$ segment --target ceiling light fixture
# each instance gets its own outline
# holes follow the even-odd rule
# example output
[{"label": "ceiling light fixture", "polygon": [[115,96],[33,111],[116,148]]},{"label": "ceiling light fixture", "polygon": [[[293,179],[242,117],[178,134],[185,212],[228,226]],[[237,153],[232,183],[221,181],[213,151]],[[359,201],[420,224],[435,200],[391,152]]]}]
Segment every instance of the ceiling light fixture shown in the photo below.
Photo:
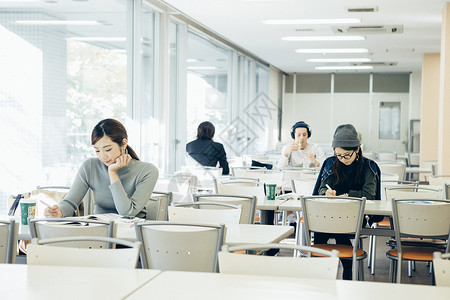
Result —
[{"label": "ceiling light fixture", "polygon": [[368,49],[362,48],[338,48],[334,49],[296,49],[295,52],[300,53],[320,53],[324,54],[331,53],[368,53]]},{"label": "ceiling light fixture", "polygon": [[361,19],[353,18],[348,18],[344,19],[279,19],[265,20],[261,21],[265,24],[270,25],[310,25],[333,24],[350,24],[361,23]]},{"label": "ceiling light fixture", "polygon": [[364,70],[373,69],[373,66],[323,66],[319,67],[315,67],[316,70]]},{"label": "ceiling light fixture", "polygon": [[197,66],[199,67],[192,66],[194,67],[189,67],[186,69],[193,70],[218,70],[218,68],[213,66]]},{"label": "ceiling light fixture", "polygon": [[356,41],[365,40],[365,36],[285,36],[287,37],[282,37],[281,40],[288,41]]},{"label": "ceiling light fixture", "polygon": [[92,21],[62,20],[20,20],[16,21],[17,24],[28,25],[101,25],[103,24],[97,21]]},{"label": "ceiling light fixture", "polygon": [[369,58],[328,58],[324,59],[320,58],[322,59],[308,59],[305,61],[310,62],[331,63],[348,62],[369,62],[372,60]]},{"label": "ceiling light fixture", "polygon": [[109,42],[125,42],[127,38],[123,37],[70,37],[69,40],[80,41],[92,41]]}]

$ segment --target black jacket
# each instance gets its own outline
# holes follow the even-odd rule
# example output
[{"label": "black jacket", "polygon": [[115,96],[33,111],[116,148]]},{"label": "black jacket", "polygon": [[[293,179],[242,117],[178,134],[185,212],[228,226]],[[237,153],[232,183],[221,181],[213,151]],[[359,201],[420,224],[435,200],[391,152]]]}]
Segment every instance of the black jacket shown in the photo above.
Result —
[{"label": "black jacket", "polygon": [[186,145],[186,149],[187,153],[199,163],[204,166],[216,167],[218,161],[222,170],[223,168],[222,175],[229,175],[229,168],[224,148],[222,144],[213,141],[209,139],[198,139],[191,142]]}]

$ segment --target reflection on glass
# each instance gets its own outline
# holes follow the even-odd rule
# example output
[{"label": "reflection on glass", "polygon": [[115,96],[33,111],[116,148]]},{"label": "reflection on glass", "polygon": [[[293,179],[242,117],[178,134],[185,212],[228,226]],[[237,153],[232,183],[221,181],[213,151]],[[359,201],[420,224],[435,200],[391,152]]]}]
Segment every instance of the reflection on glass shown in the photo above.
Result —
[{"label": "reflection on glass", "polygon": [[[105,0],[101,11],[95,10],[81,2],[73,2],[69,12],[64,3],[55,3],[50,6],[43,1],[34,3],[32,7],[26,7],[27,4],[13,1],[1,4],[0,18],[0,115],[2,132],[8,146],[4,157],[9,159],[0,159],[0,174],[9,174],[0,181],[0,213],[5,211],[7,196],[35,189],[39,185],[70,185],[74,174],[84,159],[95,154],[90,144],[90,133],[96,122],[107,117],[116,118],[123,122],[126,116],[126,68],[127,64],[126,43],[126,0]],[[23,20],[71,20],[78,14],[87,14],[94,20],[103,21],[92,25],[26,25],[16,21]]]},{"label": "reflection on glass", "polygon": [[215,44],[193,33],[188,33],[188,39],[187,82],[187,133],[188,141],[195,139],[198,124],[206,120],[210,121],[215,125],[216,131],[216,139],[220,139],[217,134],[223,130],[229,122],[230,112],[227,104],[228,90],[228,74],[230,67],[230,51]]}]

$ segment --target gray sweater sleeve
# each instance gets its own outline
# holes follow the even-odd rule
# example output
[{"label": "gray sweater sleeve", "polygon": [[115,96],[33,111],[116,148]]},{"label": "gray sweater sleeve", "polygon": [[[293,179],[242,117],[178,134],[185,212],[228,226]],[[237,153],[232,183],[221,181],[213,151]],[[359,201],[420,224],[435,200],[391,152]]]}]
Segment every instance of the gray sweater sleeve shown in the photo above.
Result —
[{"label": "gray sweater sleeve", "polygon": [[151,196],[159,174],[158,170],[153,164],[146,164],[148,165],[136,174],[135,189],[132,195],[128,196],[121,181],[117,181],[110,185],[109,188],[112,194],[115,206],[119,215],[134,216],[139,214],[143,209]]},{"label": "gray sweater sleeve", "polygon": [[88,175],[87,175],[89,168],[90,160],[86,160],[82,165],[79,170],[69,191],[66,197],[58,204],[62,213],[63,213],[63,217],[70,217],[74,216],[77,209],[87,192],[89,188],[88,179]]}]

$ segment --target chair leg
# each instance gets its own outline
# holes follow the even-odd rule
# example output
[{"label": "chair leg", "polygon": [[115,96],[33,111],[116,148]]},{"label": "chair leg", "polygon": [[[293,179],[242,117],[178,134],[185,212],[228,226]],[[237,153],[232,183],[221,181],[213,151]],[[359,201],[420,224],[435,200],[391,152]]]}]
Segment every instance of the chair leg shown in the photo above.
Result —
[{"label": "chair leg", "polygon": [[429,273],[432,274],[433,272],[433,264],[431,261],[429,264],[430,268],[429,266]]},{"label": "chair leg", "polygon": [[372,236],[369,236],[368,253],[367,267],[370,268],[371,268],[371,264],[372,260],[371,261],[372,253],[372,245],[374,236],[370,235]]},{"label": "chair leg", "polygon": [[415,271],[416,271],[416,262],[414,261],[412,261],[412,270]]},{"label": "chair leg", "polygon": [[358,266],[358,280],[360,281],[364,281],[364,275],[363,262],[362,260],[357,262]]},{"label": "chair leg", "polygon": [[399,257],[397,262],[396,271],[396,283],[401,283],[401,277],[402,261],[400,257]]},{"label": "chair leg", "polygon": [[371,252],[372,252],[371,260],[371,275],[374,275],[375,273],[375,269],[376,251],[376,243],[377,237],[375,236],[373,236],[373,240]]},{"label": "chair leg", "polygon": [[408,263],[408,276],[411,277],[412,277],[412,261],[410,261],[406,262]]}]

